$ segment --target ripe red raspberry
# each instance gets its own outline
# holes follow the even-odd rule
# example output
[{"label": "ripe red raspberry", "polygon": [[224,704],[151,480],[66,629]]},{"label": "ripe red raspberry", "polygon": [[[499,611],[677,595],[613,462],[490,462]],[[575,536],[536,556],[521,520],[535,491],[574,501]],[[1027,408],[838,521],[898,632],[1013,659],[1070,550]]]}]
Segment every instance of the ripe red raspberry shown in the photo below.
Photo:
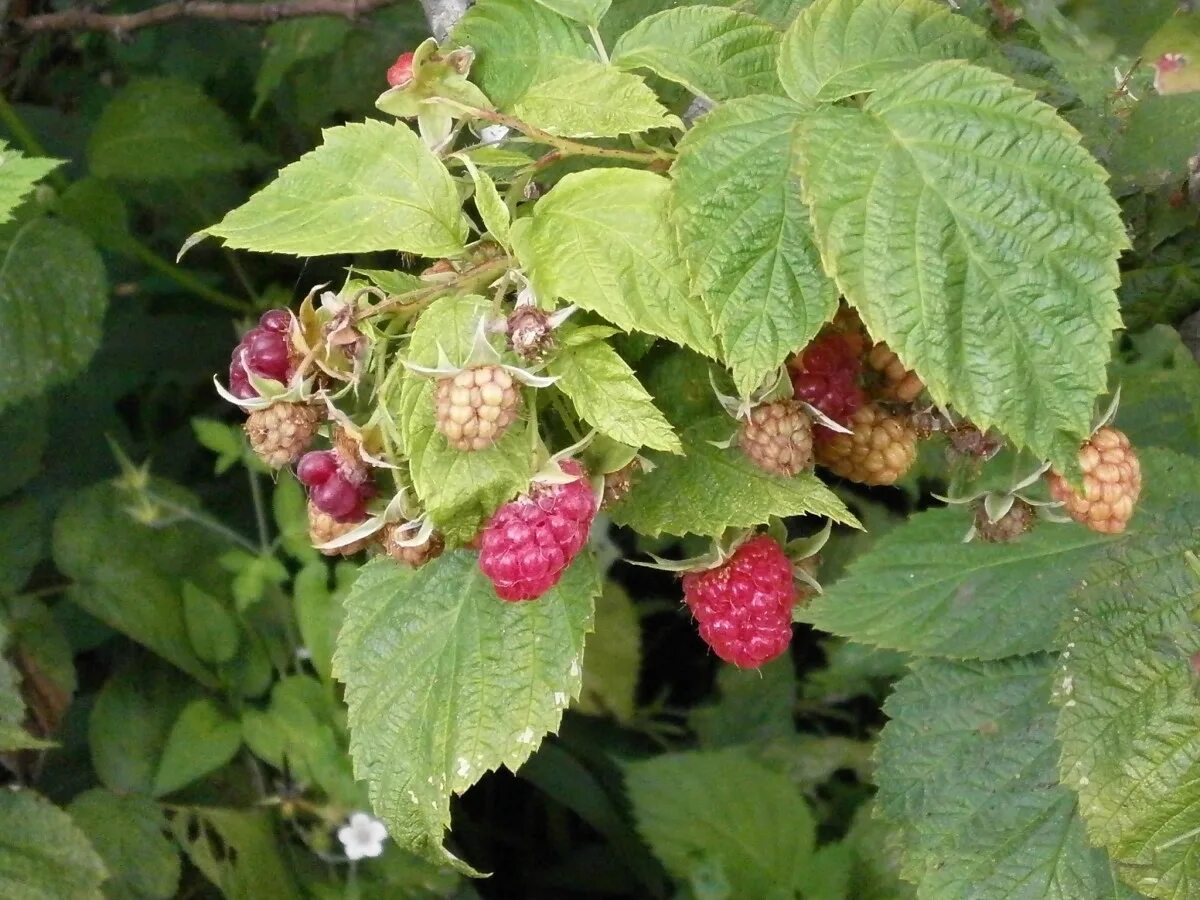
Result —
[{"label": "ripe red raspberry", "polygon": [[[859,384],[862,366],[860,342],[852,335],[832,332],[819,337],[788,362],[795,398],[810,404],[838,423],[846,424],[850,418],[865,402],[865,396]],[[816,428],[816,436],[823,439],[834,433],[818,424]]]},{"label": "ripe red raspberry", "polygon": [[480,568],[493,584],[497,595],[505,601],[524,601],[538,598],[555,585],[567,567],[584,546],[596,511],[596,503],[582,466],[576,460],[565,460],[560,465],[564,472],[578,477],[567,484],[533,484],[527,493],[500,507],[487,524],[482,535],[479,560]]},{"label": "ripe red raspberry", "polygon": [[414,53],[406,52],[401,54],[387,71],[386,75],[388,86],[403,88],[413,79],[413,67]]},{"label": "ripe red raspberry", "polygon": [[912,403],[924,390],[924,384],[916,374],[905,367],[896,354],[885,343],[881,342],[872,347],[867,357],[868,366],[877,373],[880,379],[878,394],[880,398],[900,403]]},{"label": "ripe red raspberry", "polygon": [[250,381],[249,374],[285,383],[289,380],[294,368],[290,341],[288,335],[292,320],[291,313],[284,309],[275,309],[264,313],[258,326],[247,332],[232,353],[229,375],[229,387],[232,394],[240,399],[251,399],[259,395]]},{"label": "ripe red raspberry", "polygon": [[412,546],[401,546],[398,541],[406,535],[399,530],[401,525],[389,524],[384,527],[380,534],[380,545],[387,555],[401,564],[414,568],[418,568],[427,562],[440,556],[444,550],[444,539],[437,531],[433,532],[423,544]]},{"label": "ripe red raspberry", "polygon": [[513,351],[526,360],[540,360],[553,349],[556,343],[550,321],[550,315],[536,306],[522,305],[515,308],[507,319],[508,344]]},{"label": "ripe red raspberry", "polygon": [[1132,515],[1141,490],[1141,476],[1140,463],[1128,437],[1117,429],[1107,426],[1098,429],[1080,448],[1079,457],[1084,479],[1084,493],[1076,494],[1062,476],[1052,471],[1047,477],[1051,496],[1064,503],[1063,509],[1072,519],[1099,533],[1116,534],[1124,531]]},{"label": "ripe red raspberry", "polygon": [[792,399],[757,405],[742,422],[738,437],[739,446],[749,459],[762,469],[773,474],[793,476],[813,465],[813,436],[810,418],[799,403]]},{"label": "ripe red raspberry", "polygon": [[981,503],[976,511],[975,524],[976,533],[981,540],[991,543],[1006,543],[1016,539],[1031,529],[1036,521],[1036,509],[1028,503],[1018,498],[1014,502],[1009,511],[994,522],[990,521],[984,507]]},{"label": "ripe red raspberry", "polygon": [[815,448],[817,462],[842,477],[868,485],[887,485],[893,483],[906,473],[916,459],[917,447],[917,432],[907,419],[890,413],[876,403],[871,403],[859,408],[848,424],[853,429],[851,434],[835,433],[817,443]]},{"label": "ripe red raspberry", "polygon": [[321,413],[316,407],[302,403],[276,402],[268,407],[250,412],[244,427],[253,451],[271,467],[278,468],[296,462],[311,443],[321,420]]},{"label": "ripe red raspberry", "polygon": [[438,381],[435,394],[436,426],[452,447],[462,451],[476,451],[484,449],[495,443],[516,418],[520,403],[520,395],[512,375],[499,365],[483,365],[465,369]]},{"label": "ripe red raspberry", "polygon": [[[308,505],[309,534],[312,544],[318,547],[344,535],[354,527],[356,523],[340,521],[319,509],[311,500]],[[367,546],[370,538],[364,538],[338,548],[319,550],[325,556],[349,556],[359,552]]]},{"label": "ripe red raspberry", "polygon": [[741,668],[756,668],[784,653],[791,640],[792,611],[797,599],[791,563],[777,542],[764,534],[743,543],[724,564],[715,568],[686,574],[683,578],[685,601],[698,622],[700,635],[720,658]]},{"label": "ripe red raspberry", "polygon": [[314,451],[306,454],[301,458],[297,467],[297,478],[308,489],[309,499],[312,505],[339,523],[358,523],[366,517],[366,503],[374,494],[364,469],[346,462],[334,451]]}]

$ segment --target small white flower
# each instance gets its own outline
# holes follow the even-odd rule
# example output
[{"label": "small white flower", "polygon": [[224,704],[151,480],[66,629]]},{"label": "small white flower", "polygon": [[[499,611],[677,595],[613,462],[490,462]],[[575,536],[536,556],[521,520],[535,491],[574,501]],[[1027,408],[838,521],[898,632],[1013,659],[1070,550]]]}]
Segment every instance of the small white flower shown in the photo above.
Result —
[{"label": "small white flower", "polygon": [[503,125],[495,124],[483,127],[479,131],[479,136],[482,144],[487,145],[493,145],[498,144],[505,139],[509,132],[509,128]]},{"label": "small white flower", "polygon": [[348,860],[358,860],[364,858],[381,856],[383,849],[383,842],[387,837],[387,830],[381,821],[365,813],[358,812],[351,815],[349,823],[338,831],[338,837],[342,844]]}]

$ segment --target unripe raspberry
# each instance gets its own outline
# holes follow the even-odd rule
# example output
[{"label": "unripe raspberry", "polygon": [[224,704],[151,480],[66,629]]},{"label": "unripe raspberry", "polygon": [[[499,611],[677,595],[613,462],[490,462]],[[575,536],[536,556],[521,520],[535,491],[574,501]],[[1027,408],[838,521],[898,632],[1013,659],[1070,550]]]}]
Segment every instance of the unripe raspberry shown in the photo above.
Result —
[{"label": "unripe raspberry", "polygon": [[1117,429],[1107,426],[1099,429],[1082,446],[1079,453],[1079,462],[1083,471],[1084,489],[1082,494],[1075,493],[1065,479],[1055,471],[1047,476],[1051,495],[1064,504],[1063,509],[1072,519],[1099,533],[1114,534],[1123,532],[1133,514],[1141,489],[1140,462],[1127,436]]},{"label": "unripe raspberry", "polygon": [[536,599],[551,589],[586,543],[591,524],[596,512],[596,503],[582,466],[576,460],[567,460],[559,464],[564,472],[578,477],[566,484],[533,484],[527,493],[500,507],[485,526],[480,543],[479,567],[492,582],[498,596],[505,601],[523,601]]},{"label": "unripe raspberry", "polygon": [[551,326],[549,314],[534,305],[522,305],[515,308],[507,320],[508,343],[512,350],[525,360],[540,360],[553,349],[556,343]]},{"label": "unripe raspberry", "polygon": [[413,69],[414,53],[406,52],[401,54],[387,71],[386,75],[388,86],[402,88],[412,81],[413,75]]},{"label": "unripe raspberry", "polygon": [[848,424],[852,430],[851,434],[835,433],[816,444],[816,461],[837,474],[850,480],[870,485],[887,485],[893,483],[906,473],[916,459],[917,449],[917,433],[906,418],[893,415],[877,404],[872,402],[860,408]]},{"label": "unripe raspberry", "polygon": [[684,599],[698,623],[700,635],[720,658],[741,668],[756,668],[784,653],[791,640],[792,611],[797,598],[791,563],[777,542],[761,534],[741,545],[725,563],[715,568],[686,574],[683,578]]},{"label": "unripe raspberry", "polygon": [[438,381],[435,394],[436,426],[452,447],[461,451],[477,451],[487,448],[497,441],[516,418],[520,403],[520,395],[512,375],[499,365],[484,365],[465,369]]},{"label": "unripe raspberry", "polygon": [[740,449],[760,468],[773,474],[793,476],[813,465],[813,438],[811,421],[801,405],[792,399],[757,405],[741,423],[738,439]]},{"label": "unripe raspberry", "polygon": [[321,414],[317,408],[303,403],[277,402],[267,407],[250,413],[244,427],[252,449],[269,467],[278,468],[296,462],[312,442],[321,420]]},{"label": "unripe raspberry", "polygon": [[901,403],[911,403],[924,391],[924,384],[916,374],[905,367],[896,354],[885,343],[881,342],[874,345],[867,356],[868,366],[880,376],[878,396],[883,399]]},{"label": "unripe raspberry", "polygon": [[[319,546],[342,536],[355,527],[354,522],[340,522],[333,517],[322,511],[311,501],[308,505],[309,531],[310,540],[314,546]],[[326,556],[349,556],[359,552],[367,546],[370,538],[363,538],[345,546],[332,549],[326,549],[319,551]]]},{"label": "unripe raspberry", "polygon": [[[819,337],[787,363],[796,399],[810,404],[826,416],[844,425],[865,401],[865,396],[859,384],[861,372],[861,346],[850,336],[835,331]],[[831,431],[818,424],[815,435],[820,438],[827,437]]]},{"label": "unripe raspberry", "polygon": [[335,451],[314,451],[303,455],[297,467],[297,477],[308,490],[309,500],[321,511],[341,523],[356,523],[366,518],[366,504],[375,493],[363,467],[347,462]]},{"label": "unripe raspberry", "polygon": [[397,542],[405,536],[398,524],[388,524],[381,530],[380,543],[383,550],[389,557],[404,565],[414,568],[419,568],[427,562],[440,556],[444,550],[444,540],[438,532],[433,532],[423,544],[412,546],[402,546]]},{"label": "unripe raspberry", "polygon": [[1009,511],[994,522],[990,521],[982,503],[976,511],[975,520],[976,535],[985,542],[994,543],[1005,543],[1016,539],[1031,529],[1036,521],[1036,511],[1033,506],[1017,498]]},{"label": "unripe raspberry", "polygon": [[293,353],[288,334],[292,321],[291,313],[284,309],[275,309],[264,313],[258,326],[247,332],[232,353],[229,374],[229,390],[238,399],[251,399],[258,396],[258,392],[250,382],[249,373],[286,384],[294,369]]}]

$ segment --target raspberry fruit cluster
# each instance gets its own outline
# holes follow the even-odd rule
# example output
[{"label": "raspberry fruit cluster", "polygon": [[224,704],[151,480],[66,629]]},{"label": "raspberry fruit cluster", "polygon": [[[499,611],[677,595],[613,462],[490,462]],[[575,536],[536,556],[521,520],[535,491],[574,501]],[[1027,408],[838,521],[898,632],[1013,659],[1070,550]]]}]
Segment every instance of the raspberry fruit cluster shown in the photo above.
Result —
[{"label": "raspberry fruit cluster", "polygon": [[[809,404],[834,421],[844,425],[867,400],[860,383],[862,371],[861,345],[856,336],[835,332],[829,332],[818,337],[788,363],[795,398]],[[819,440],[831,434],[830,430],[818,424],[816,428]]]},{"label": "raspberry fruit cluster", "polygon": [[792,399],[757,405],[741,423],[738,438],[740,449],[760,468],[775,475],[792,476],[811,467],[813,463],[813,434],[811,421],[801,405]]},{"label": "raspberry fruit cluster", "polygon": [[1123,533],[1133,514],[1141,489],[1141,472],[1139,460],[1127,435],[1110,425],[1098,429],[1082,446],[1079,453],[1079,462],[1083,473],[1084,491],[1078,494],[1059,473],[1051,472],[1047,478],[1052,497],[1063,503],[1063,510],[1073,519],[1094,531],[1107,534]]},{"label": "raspberry fruit cluster", "polygon": [[463,451],[478,451],[493,445],[514,421],[520,406],[520,395],[513,376],[501,365],[482,365],[464,369],[453,375],[438,380],[435,395],[436,426],[453,448]]},{"label": "raspberry fruit cluster", "polygon": [[292,315],[287,309],[272,309],[262,315],[257,326],[246,333],[233,352],[229,372],[229,390],[238,399],[250,399],[260,396],[250,380],[250,374],[286,384],[293,370],[291,349],[288,336],[292,323]]},{"label": "raspberry fruit cluster", "polygon": [[301,458],[296,470],[297,478],[307,488],[310,502],[316,509],[338,523],[354,523],[362,521],[366,516],[366,505],[374,492],[364,467],[348,460],[335,450],[309,452]]},{"label": "raspberry fruit cluster", "polygon": [[741,668],[756,668],[783,654],[789,646],[792,634],[792,611],[797,599],[792,564],[778,543],[768,536],[760,534],[740,545],[728,560],[717,567],[685,574],[683,580],[685,601],[697,622],[701,637],[721,659]]},{"label": "raspberry fruit cluster", "polygon": [[512,602],[537,599],[552,588],[586,543],[597,505],[585,472],[576,460],[565,460],[559,464],[563,472],[575,478],[567,483],[534,483],[527,493],[501,506],[493,515],[484,529],[480,543],[479,565],[501,599]]}]

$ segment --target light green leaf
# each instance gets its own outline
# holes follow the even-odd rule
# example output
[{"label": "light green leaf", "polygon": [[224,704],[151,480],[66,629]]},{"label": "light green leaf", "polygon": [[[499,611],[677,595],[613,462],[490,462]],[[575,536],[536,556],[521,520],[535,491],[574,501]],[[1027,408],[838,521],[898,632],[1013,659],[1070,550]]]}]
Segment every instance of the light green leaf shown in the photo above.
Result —
[{"label": "light green leaf", "polygon": [[[60,570],[74,582],[68,596],[71,600],[93,615],[147,647],[204,684],[215,685],[214,676],[194,652],[185,623],[181,585],[186,577],[205,590],[218,593],[224,583],[214,561],[225,547],[208,530],[184,521],[166,528],[152,528],[135,522],[125,509],[129,499],[109,484],[101,484],[72,495],[59,513],[54,530],[54,559]],[[185,509],[194,506],[194,499],[166,483],[156,482],[152,486]]]},{"label": "light green leaf", "polygon": [[806,800],[792,782],[749,758],[742,749],[709,752],[667,753],[626,766],[626,784],[638,829],[668,871],[677,878],[687,878],[701,861],[718,865],[730,887],[729,900],[761,900],[768,897],[792,897],[804,887],[805,868],[813,853],[816,826]]},{"label": "light green leaf", "polygon": [[234,425],[214,419],[195,417],[190,422],[197,441],[203,446],[218,455],[214,468],[216,474],[222,475],[243,459],[249,449],[244,430]]},{"label": "light green leaf", "polygon": [[749,527],[766,523],[771,516],[816,515],[858,527],[858,522],[839,499],[812,473],[803,473],[793,478],[768,474],[735,449],[718,449],[708,442],[727,439],[737,427],[729,417],[715,417],[698,422],[682,434],[685,456],[653,455],[655,470],[641,475],[629,496],[612,510],[612,520],[646,535],[673,534],[719,535],[728,527]]},{"label": "light green leaf", "polygon": [[664,78],[682,84],[694,93],[715,101],[723,101],[755,94],[781,94],[776,68],[781,36],[770,24],[752,15],[714,6],[688,6],[664,11],[645,18],[622,36],[612,50],[612,64],[624,69],[645,68]]},{"label": "light green leaf", "polygon": [[571,174],[562,179],[535,207],[533,217],[519,221],[513,228],[513,242],[518,256],[540,297],[562,297],[602,316],[626,330],[636,330],[663,337],[711,356],[716,353],[712,324],[703,303],[690,292],[687,275],[667,213],[669,181],[652,173],[622,168],[606,168]]},{"label": "light green leaf", "polygon": [[788,100],[754,96],[722,105],[702,118],[684,137],[673,169],[672,216],[695,286],[713,313],[724,356],[739,389],[747,395],[792,352],[806,344],[836,311],[838,289],[822,270],[806,206],[800,196],[800,180],[793,155],[803,109]]},{"label": "light green leaf", "polygon": [[682,453],[682,448],[671,426],[655,406],[652,399],[637,379],[633,371],[609,344],[600,339],[560,352],[548,365],[548,372],[559,378],[554,385],[570,398],[579,415],[598,430],[619,442],[635,448],[643,446],[673,453]]},{"label": "light green leaf", "polygon": [[907,366],[917,371],[938,402],[951,404],[982,429],[995,425],[1017,444],[1053,461],[1060,471],[1074,471],[1078,442],[1089,432],[1094,401],[1104,387],[1110,332],[1120,324],[1115,292],[1118,281],[1116,258],[1127,243],[1119,212],[1105,185],[1105,173],[1078,143],[1078,136],[1050,109],[1000,75],[960,62],[937,62],[893,78],[860,108],[822,108],[809,118],[803,147],[805,190],[823,260],[876,339],[885,340]]},{"label": "light green leaf", "polygon": [[[398,408],[415,491],[425,509],[450,542],[469,542],[496,507],[525,489],[534,471],[528,417],[520,416],[493,446],[469,454],[450,447],[445,437],[437,431],[434,404],[435,380],[410,372],[402,379]],[[487,314],[491,304],[479,296],[442,297],[422,313],[412,334],[409,361],[426,366],[437,366],[439,344],[454,363],[461,363],[468,357],[480,317]]]},{"label": "light green leaf", "polygon": [[654,92],[641,77],[592,61],[563,59],[556,67],[554,76],[531,85],[514,105],[513,112],[520,119],[555,134],[577,137],[611,137],[658,128],[682,128],[682,123],[660,104]]},{"label": "light green leaf", "polygon": [[29,158],[0,139],[0,225],[11,219],[11,213],[32,190],[35,184],[63,162],[59,160],[46,158]]},{"label": "light green leaf", "polygon": [[1186,93],[1162,96],[1153,94],[1142,99],[1134,106],[1116,135],[1109,160],[1109,169],[1118,185],[1145,187],[1181,183],[1188,175],[1189,160],[1198,150],[1194,136],[1200,128],[1200,93]]},{"label": "light green leaf", "polygon": [[1062,635],[1067,647],[1055,692],[1061,705],[1057,731],[1063,747],[1060,768],[1064,782],[1079,793],[1080,808],[1091,840],[1109,850],[1126,882],[1146,896],[1181,900],[1200,891],[1200,858],[1196,853],[1200,831],[1200,725],[1196,717],[1196,677],[1191,655],[1197,650],[1195,621],[1200,614],[1200,568],[1193,553],[1200,524],[1200,467],[1194,459],[1153,449],[1143,454],[1145,496],[1127,538],[1090,572],[1085,588],[1073,597],[1076,608]]},{"label": "light green leaf", "polygon": [[241,734],[238,722],[223,711],[209,698],[193,700],[183,708],[168,734],[154,780],[153,795],[159,796],[171,793],[193,782],[226,764],[234,756],[241,745]]},{"label": "light green leaf", "polygon": [[181,868],[178,849],[162,834],[168,823],[160,806],[147,798],[134,794],[122,796],[97,787],[76,796],[68,808],[71,817],[87,836],[107,867],[111,877],[104,883],[104,895],[112,900],[168,900],[177,893]]},{"label": "light green leaf", "polygon": [[943,59],[981,60],[993,52],[985,33],[963,16],[953,14],[946,5],[927,0],[817,0],[796,18],[784,36],[779,63],[779,76],[788,94],[798,102],[832,101],[885,86],[892,77],[931,61]]},{"label": "light green leaf", "polygon": [[276,22],[265,30],[265,49],[254,87],[255,100],[251,112],[252,117],[258,113],[265,102],[280,86],[289,72],[299,64],[331,55],[342,47],[353,26],[347,19],[329,16],[317,16]]},{"label": "light green leaf", "polygon": [[551,78],[562,59],[595,60],[595,52],[581,34],[577,26],[538,3],[527,0],[480,0],[468,10],[453,31],[452,41],[459,46],[470,46],[476,53],[470,77],[500,109],[510,110],[532,84]]},{"label": "light green leaf", "polygon": [[[558,586],[534,602],[509,604],[498,599],[471,552],[450,552],[414,571],[383,558],[366,565],[346,602],[347,616],[334,660],[335,675],[345,682],[355,774],[369,783],[372,806],[399,845],[432,860],[458,863],[441,844],[450,820],[449,795],[463,792],[487,771],[503,765],[514,771],[534,751],[544,735],[557,728],[563,710],[580,689],[584,637],[592,625],[593,601],[600,588],[593,563],[586,555],[569,568]],[[422,672],[419,678],[396,677],[398,672]]]},{"label": "light green leaf", "polygon": [[100,177],[142,182],[169,179],[186,179],[239,169],[258,160],[262,152],[242,142],[233,123],[223,110],[194,83],[167,78],[144,78],[130,83],[108,103],[92,131],[87,150],[91,173]]},{"label": "light green leaf", "polygon": [[452,179],[444,166],[407,126],[371,120],[324,130],[324,143],[281,171],[278,178],[205,232],[224,239],[227,247],[308,256],[387,250],[403,251],[434,258],[459,254],[467,237],[467,226]]},{"label": "light green leaf", "polygon": [[856,557],[846,573],[797,614],[818,628],[878,647],[958,658],[996,658],[1054,648],[1059,627],[1072,608],[1069,594],[1082,582],[1093,562],[1111,549],[1114,540],[1076,526],[1043,525],[1030,534],[1010,543],[961,542],[970,522],[970,514],[960,507],[924,511],[884,535],[866,552]]},{"label": "light green leaf", "polygon": [[738,0],[732,7],[753,14],[769,22],[780,30],[785,30],[805,8],[811,5],[812,0]]},{"label": "light green leaf", "polygon": [[593,27],[598,25],[611,4],[611,0],[536,0],[542,5],[564,17],[574,20]]},{"label": "light green leaf", "polygon": [[1053,709],[1048,702],[1054,661],[1044,656],[975,663],[926,662],[901,681],[884,708],[892,719],[883,731],[877,753],[880,814],[903,833],[905,877],[918,883],[918,896],[935,900],[970,897],[980,900],[1105,900],[1130,896],[1117,887],[1104,852],[1089,847],[1073,793],[1056,782],[1055,764],[1058,753],[1053,734]]},{"label": "light green leaf", "polygon": [[104,864],[83,833],[66,813],[31,790],[0,790],[0,896],[17,900],[103,900],[100,885],[107,875]]},{"label": "light green leaf", "polygon": [[302,895],[294,877],[292,867],[280,853],[286,845],[273,826],[274,812],[198,807],[180,807],[170,821],[175,838],[197,869],[218,888],[226,900],[263,900],[265,886],[269,886],[270,900],[299,900]]},{"label": "light green leaf", "polygon": [[587,639],[583,667],[582,685],[576,709],[587,714],[611,716],[622,722],[631,721],[636,711],[636,695],[641,663],[641,628],[635,605],[623,588],[614,581],[606,581],[595,608],[594,631]]},{"label": "light green leaf", "polygon": [[35,218],[0,238],[0,409],[72,378],[86,366],[98,346],[107,299],[106,277],[102,260],[90,241],[75,228],[47,218]]},{"label": "light green leaf", "polygon": [[460,154],[459,158],[467,169],[474,183],[475,189],[475,204],[487,232],[506,249],[510,248],[509,233],[511,216],[508,208],[501,197],[491,176],[478,168],[468,156]]},{"label": "light green leaf", "polygon": [[214,597],[189,582],[182,584],[183,609],[185,625],[190,642],[199,659],[206,663],[219,665],[228,662],[236,654],[240,640],[236,621],[223,604]]}]

